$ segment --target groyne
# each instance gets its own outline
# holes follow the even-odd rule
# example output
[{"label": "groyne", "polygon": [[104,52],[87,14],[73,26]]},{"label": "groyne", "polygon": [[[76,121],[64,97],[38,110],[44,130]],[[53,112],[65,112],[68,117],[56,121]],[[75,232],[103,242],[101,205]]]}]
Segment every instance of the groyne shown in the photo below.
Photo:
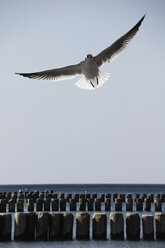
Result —
[{"label": "groyne", "polygon": [[165,198],[165,194],[149,194],[113,193],[100,194],[94,193],[78,193],[74,194],[54,193],[53,190],[42,192],[37,191],[31,192],[27,191],[11,192],[0,192],[0,242],[13,240],[17,241],[72,240],[73,238],[79,240],[87,240],[91,239],[98,240],[138,240],[142,239],[147,240],[165,240],[165,213],[161,210],[164,210]]},{"label": "groyne", "polygon": [[[140,240],[140,233],[142,230],[142,239],[147,240],[165,240],[165,213],[156,213],[155,215],[151,215],[145,214],[140,217],[138,213],[127,213],[125,216],[121,213],[111,212],[109,216],[104,213],[94,213],[91,217],[89,213],[76,213],[75,216],[76,221],[74,222],[74,217],[73,213],[69,213],[45,212],[30,212],[20,212],[14,214],[14,225],[12,225],[12,214],[4,213],[0,215],[0,242],[13,240],[18,241],[32,241],[61,240],[61,241],[73,239],[73,231],[74,223],[76,224],[75,230],[76,234],[75,239],[80,240],[89,240],[91,236],[91,238],[95,240],[105,240],[109,239],[114,240],[124,240],[124,236],[128,240]],[[109,229],[107,222],[109,217]],[[12,239],[12,233],[14,233],[14,237]],[[153,225],[155,220],[155,226]]]},{"label": "groyne", "polygon": [[103,193],[99,195],[95,193],[91,194],[87,193],[86,194],[80,193],[73,194],[69,193],[68,194],[60,193],[54,193],[52,189],[52,191],[40,192],[36,191],[32,192],[21,192],[23,191],[15,192],[0,192],[0,213],[21,212],[34,212],[41,211],[39,212],[57,211],[92,211],[126,211],[130,212],[135,211],[155,211],[160,212],[162,211],[162,207],[165,202],[165,194],[129,194],[131,193],[125,194],[124,193],[118,194],[103,194]]}]

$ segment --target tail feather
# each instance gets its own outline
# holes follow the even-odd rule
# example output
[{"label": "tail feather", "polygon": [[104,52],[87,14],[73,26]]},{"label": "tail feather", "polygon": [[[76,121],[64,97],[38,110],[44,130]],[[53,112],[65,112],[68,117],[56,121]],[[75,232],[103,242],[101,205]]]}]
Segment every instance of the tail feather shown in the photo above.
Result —
[{"label": "tail feather", "polygon": [[78,81],[77,81],[75,85],[79,88],[84,89],[93,90],[100,87],[101,86],[109,79],[110,75],[109,73],[103,72],[99,72],[98,77],[96,77],[92,79],[88,79],[84,76]]}]

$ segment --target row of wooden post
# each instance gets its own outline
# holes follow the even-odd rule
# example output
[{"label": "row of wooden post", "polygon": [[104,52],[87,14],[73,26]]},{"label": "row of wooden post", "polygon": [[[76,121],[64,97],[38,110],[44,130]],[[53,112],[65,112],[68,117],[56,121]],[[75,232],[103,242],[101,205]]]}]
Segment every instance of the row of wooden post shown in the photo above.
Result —
[{"label": "row of wooden post", "polygon": [[[73,228],[74,218],[72,213],[42,213],[44,212],[30,213],[26,212],[24,213],[15,213],[14,220],[14,240],[25,241],[32,241],[36,240],[40,241],[49,240],[73,240]],[[123,240],[126,231],[126,238],[129,240],[140,240],[141,219],[138,213],[127,213],[126,217],[126,229],[125,231],[124,219],[123,214],[114,212],[110,214],[110,238],[113,240]],[[92,220],[92,238],[96,240],[107,240],[107,215],[104,213],[94,213]],[[76,239],[81,240],[90,240],[90,213],[76,213]],[[12,214],[0,214],[0,241],[11,241],[12,225]],[[147,239],[154,240],[154,215],[142,215],[142,221],[143,239]],[[165,239],[165,213],[155,213],[156,239]]]},{"label": "row of wooden post", "polygon": [[[48,199],[50,198],[42,199],[38,198],[35,202],[34,199],[28,199],[27,202],[27,211],[32,212],[34,211],[34,204],[36,204],[36,211],[66,211],[67,202],[65,198],[55,199]],[[79,198],[79,205],[77,210],[77,201],[74,199],[69,199],[69,210],[72,211],[100,211],[102,210],[107,211],[111,211],[111,199],[106,197],[104,205],[104,209],[102,209],[102,202],[100,198],[99,199],[95,198],[93,203],[93,199],[85,199],[81,198],[80,200]],[[25,205],[24,199],[19,199],[15,200],[11,199],[6,202],[6,200],[2,199],[0,199],[0,212],[6,212],[8,208],[8,212],[23,212],[24,210],[24,203]],[[144,201],[140,198],[136,198],[136,211],[151,211],[151,201],[149,198],[145,198]],[[121,198],[115,198],[114,209],[116,211],[122,211],[123,209],[123,202]],[[126,206],[125,210],[128,211],[133,211],[133,199],[131,198],[126,198]],[[162,211],[162,200],[159,198],[155,198],[154,203],[155,201],[155,211]],[[8,203],[8,207],[7,209],[7,205]]]},{"label": "row of wooden post", "polygon": [[77,193],[73,194],[69,193],[68,194],[60,193],[54,193],[53,190],[42,192],[36,190],[34,191],[28,191],[22,192],[24,191],[14,192],[0,192],[0,199],[5,199],[7,200],[12,199],[16,200],[17,199],[34,199],[34,201],[38,198],[45,199],[43,198],[55,199],[66,198],[67,201],[69,201],[69,199],[73,198],[77,201],[79,201],[79,199],[92,199],[94,202],[94,199],[99,198],[100,198],[102,202],[104,202],[106,198],[112,198],[115,203],[115,201],[116,198],[120,198],[124,202],[126,198],[132,198],[136,201],[137,198],[141,198],[143,201],[145,198],[149,198],[151,201],[152,202],[154,198],[159,198],[163,201],[161,202],[165,202],[165,194],[144,194],[146,193],[140,194],[138,193],[134,194],[126,193],[128,194],[120,193],[121,194],[113,193],[115,194],[107,193],[100,193],[102,194],[92,193],[93,194],[88,193],[84,194],[85,193]]}]

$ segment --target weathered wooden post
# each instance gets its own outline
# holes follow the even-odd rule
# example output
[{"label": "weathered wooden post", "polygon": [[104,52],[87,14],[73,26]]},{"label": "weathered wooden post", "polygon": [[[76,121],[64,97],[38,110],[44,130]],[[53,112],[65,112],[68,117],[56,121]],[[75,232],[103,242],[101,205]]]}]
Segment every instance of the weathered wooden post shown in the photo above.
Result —
[{"label": "weathered wooden post", "polygon": [[136,201],[136,211],[143,211],[143,200],[141,198],[137,198]]},{"label": "weathered wooden post", "polygon": [[33,212],[34,210],[34,200],[32,199],[28,199],[28,210],[29,212]]},{"label": "weathered wooden post", "polygon": [[70,193],[68,193],[66,197],[67,202],[69,202],[70,199],[72,199],[72,194]]},{"label": "weathered wooden post", "polygon": [[87,203],[88,211],[93,211],[93,200],[91,199],[87,199]]},{"label": "weathered wooden post", "polygon": [[53,193],[52,195],[52,199],[58,199],[58,194],[57,193]]},{"label": "weathered wooden post", "polygon": [[97,193],[93,193],[92,195],[92,199],[94,203],[94,199],[98,198],[97,197]]},{"label": "weathered wooden post", "polygon": [[44,199],[44,192],[40,192],[39,194],[39,198],[42,199]]},{"label": "weathered wooden post", "polygon": [[86,199],[80,198],[79,201],[79,211],[85,211],[86,209]]},{"label": "weathered wooden post", "polygon": [[144,210],[147,211],[151,211],[151,202],[149,198],[145,198],[144,201]]},{"label": "weathered wooden post", "polygon": [[101,199],[99,198],[96,199],[96,197],[94,201],[95,203],[95,211],[101,211]]},{"label": "weathered wooden post", "polygon": [[110,198],[106,198],[105,201],[105,211],[111,211],[111,199]]},{"label": "weathered wooden post", "polygon": [[12,198],[15,202],[16,203],[17,196],[17,192],[13,192],[12,194]]},{"label": "weathered wooden post", "polygon": [[142,215],[142,219],[143,231],[143,239],[152,239],[153,241],[154,237],[154,229],[153,220],[153,216],[151,215]]},{"label": "weathered wooden post", "polygon": [[85,196],[85,199],[88,199],[86,200],[91,199],[91,196],[88,192]]},{"label": "weathered wooden post", "polygon": [[131,198],[126,198],[126,211],[133,211],[133,199]]},{"label": "weathered wooden post", "polygon": [[44,211],[50,211],[50,200],[51,199],[48,198],[44,199]]},{"label": "weathered wooden post", "polygon": [[148,198],[150,199],[151,203],[152,203],[154,199],[154,195],[152,194],[148,194]]},{"label": "weathered wooden post", "polygon": [[122,211],[122,199],[120,198],[116,198],[115,201],[115,211]]},{"label": "weathered wooden post", "polygon": [[90,230],[90,215],[87,213],[77,213],[76,216],[76,239],[83,240],[89,240]]},{"label": "weathered wooden post", "polygon": [[37,212],[36,215],[37,219],[36,217],[36,240],[40,241],[47,240],[48,238],[48,213],[42,212]]},{"label": "weathered wooden post", "polygon": [[155,198],[155,211],[162,211],[162,199],[158,198]]},{"label": "weathered wooden post", "polygon": [[26,229],[26,240],[29,241],[34,241],[35,239],[35,231],[36,221],[36,217],[35,213],[25,213],[26,217],[26,224],[27,222]]},{"label": "weathered wooden post", "polygon": [[27,219],[25,213],[18,212],[20,213],[15,213],[15,221],[14,236],[14,240],[25,241],[26,239],[27,222]]},{"label": "weathered wooden post", "polygon": [[7,202],[10,198],[11,200],[11,192],[7,192],[6,196]]},{"label": "weathered wooden post", "polygon": [[159,193],[158,192],[155,196],[155,198],[160,198],[161,197]]},{"label": "weathered wooden post", "polygon": [[6,212],[6,200],[4,199],[0,199],[0,210],[1,214],[2,212]]},{"label": "weathered wooden post", "polygon": [[17,199],[17,212],[23,212],[24,210],[24,199]]},{"label": "weathered wooden post", "polygon": [[140,238],[140,218],[138,214],[136,213],[127,213],[126,218],[126,227],[127,239],[130,240],[139,240]]},{"label": "weathered wooden post", "polygon": [[9,207],[9,212],[15,212],[15,200],[11,199],[8,201]]},{"label": "weathered wooden post", "polygon": [[62,220],[62,213],[49,213],[49,240],[62,240],[62,224],[61,226]]},{"label": "weathered wooden post", "polygon": [[111,199],[111,194],[109,193],[108,192],[105,196],[105,198]]},{"label": "weathered wooden post", "polygon": [[111,213],[110,215],[110,219],[111,233],[110,235],[112,240],[123,240],[124,238],[124,222],[123,215],[120,213]]},{"label": "weathered wooden post", "polygon": [[147,198],[147,194],[143,193],[141,196],[141,197],[144,203],[144,199]]},{"label": "weathered wooden post", "polygon": [[114,193],[113,196],[113,202],[115,202],[115,199],[118,198],[118,194]]},{"label": "weathered wooden post", "polygon": [[125,202],[125,194],[122,193],[119,195],[121,200],[123,201],[121,202]]},{"label": "weathered wooden post", "polygon": [[43,210],[43,199],[39,198],[37,199],[36,200],[36,209],[38,212],[42,212]]},{"label": "weathered wooden post", "polygon": [[107,218],[105,213],[94,213],[93,218],[93,239],[98,240],[106,240],[107,234]]},{"label": "weathered wooden post", "polygon": [[60,202],[59,200],[60,204],[60,211],[66,211],[66,199],[64,198],[60,198]]},{"label": "weathered wooden post", "polygon": [[62,240],[72,240],[73,232],[73,215],[70,213],[63,213],[62,216]]},{"label": "weathered wooden post", "polygon": [[60,193],[59,196],[59,198],[64,199],[65,198],[65,194],[64,193]]},{"label": "weathered wooden post", "polygon": [[135,202],[137,201],[135,200],[140,198],[140,194],[136,193],[135,195],[134,193],[134,200]]},{"label": "weathered wooden post", "polygon": [[72,240],[73,230],[73,215],[70,213],[49,213],[49,239],[52,240]]},{"label": "weathered wooden post", "polygon": [[165,194],[162,194],[161,196],[162,202],[165,202]]},{"label": "weathered wooden post", "polygon": [[51,200],[52,204],[52,211],[58,211],[59,209],[59,199],[55,198]]},{"label": "weathered wooden post", "polygon": [[11,239],[12,221],[11,214],[5,214],[7,213],[3,214],[1,212],[0,217],[0,241],[10,241]]},{"label": "weathered wooden post", "polygon": [[76,203],[76,199],[69,199],[70,207],[70,211],[76,211],[77,210]]},{"label": "weathered wooden post", "polygon": [[104,202],[105,200],[105,194],[101,194],[100,196],[101,202]]},{"label": "weathered wooden post", "polygon": [[80,199],[85,199],[85,194],[83,193],[82,192],[79,196]]},{"label": "weathered wooden post", "polygon": [[126,196],[126,198],[132,198],[132,194],[131,193],[127,193]]},{"label": "weathered wooden post", "polygon": [[165,213],[157,213],[155,214],[156,230],[156,238],[159,240],[165,240]]},{"label": "weathered wooden post", "polygon": [[79,202],[79,194],[74,194],[74,199],[77,201],[75,202]]}]

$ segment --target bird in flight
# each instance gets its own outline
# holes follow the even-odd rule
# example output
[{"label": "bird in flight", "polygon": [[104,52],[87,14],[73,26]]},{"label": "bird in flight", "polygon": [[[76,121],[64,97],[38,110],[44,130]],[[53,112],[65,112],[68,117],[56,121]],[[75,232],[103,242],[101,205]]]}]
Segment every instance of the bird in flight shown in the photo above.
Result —
[{"label": "bird in flight", "polygon": [[123,52],[129,43],[135,35],[137,32],[142,22],[145,17],[145,14],[136,25],[130,30],[125,34],[118,39],[111,45],[96,56],[92,56],[91,54],[88,54],[84,60],[78,64],[68,66],[60,68],[30,73],[16,73],[16,74],[33,79],[45,80],[54,81],[62,80],[66,79],[70,79],[82,74],[82,78],[75,83],[77,84],[75,84],[78,88],[92,90],[96,89],[103,85],[108,79],[110,76],[110,74],[105,72],[99,71],[99,67],[100,67],[105,63],[110,62],[122,52]]}]

